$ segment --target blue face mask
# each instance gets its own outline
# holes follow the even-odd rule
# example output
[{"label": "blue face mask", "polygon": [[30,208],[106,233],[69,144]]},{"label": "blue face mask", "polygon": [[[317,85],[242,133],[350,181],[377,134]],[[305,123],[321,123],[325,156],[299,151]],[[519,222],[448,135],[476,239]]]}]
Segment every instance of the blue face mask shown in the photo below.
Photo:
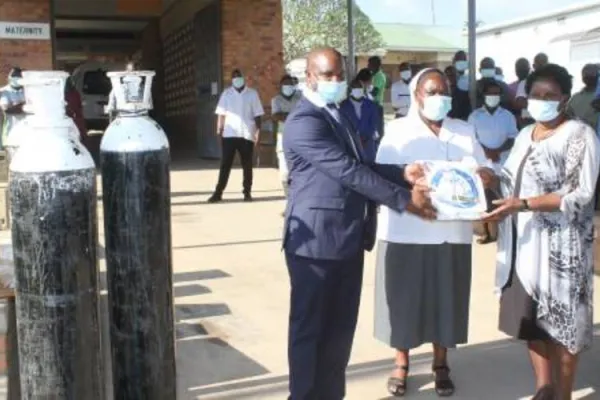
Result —
[{"label": "blue face mask", "polygon": [[549,101],[533,99],[528,99],[528,106],[527,110],[533,119],[539,122],[548,122],[553,120],[557,118],[560,113],[559,109],[560,101]]},{"label": "blue face mask", "polygon": [[495,69],[491,68],[486,68],[488,69],[482,69],[481,68],[480,73],[483,78],[494,78],[496,74]]},{"label": "blue face mask", "polygon": [[232,85],[235,87],[233,88],[239,89],[243,87],[245,83],[245,81],[243,77],[236,77],[232,79]]},{"label": "blue face mask", "polygon": [[423,108],[421,111],[422,115],[429,121],[440,121],[444,119],[448,114],[452,108],[452,98],[448,96],[438,95],[432,95],[424,98],[423,103]]},{"label": "blue face mask", "polygon": [[325,103],[328,104],[338,103],[344,100],[347,94],[347,83],[344,81],[339,82],[331,81],[318,81],[316,91]]},{"label": "blue face mask", "polygon": [[464,60],[460,60],[455,62],[455,67],[457,71],[462,72],[466,71],[468,67],[468,61]]}]

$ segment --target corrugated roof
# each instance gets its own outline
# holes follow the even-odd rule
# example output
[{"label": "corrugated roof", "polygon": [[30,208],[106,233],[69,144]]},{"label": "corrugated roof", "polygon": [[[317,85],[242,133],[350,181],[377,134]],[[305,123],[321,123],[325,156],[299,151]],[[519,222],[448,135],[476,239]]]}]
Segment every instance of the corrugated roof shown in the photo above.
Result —
[{"label": "corrugated roof", "polygon": [[387,51],[455,51],[461,49],[466,48],[467,44],[466,38],[462,34],[461,28],[432,25],[398,24],[388,23],[375,23],[374,27],[382,36]]}]

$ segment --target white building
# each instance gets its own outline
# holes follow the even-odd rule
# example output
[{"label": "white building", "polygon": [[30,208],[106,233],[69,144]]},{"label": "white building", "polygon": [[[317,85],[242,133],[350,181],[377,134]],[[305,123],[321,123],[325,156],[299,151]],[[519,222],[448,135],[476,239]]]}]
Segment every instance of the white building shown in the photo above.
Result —
[{"label": "white building", "polygon": [[561,9],[492,25],[483,26],[477,30],[477,62],[487,56],[492,57],[498,66],[503,68],[507,83],[516,80],[514,69],[515,61],[521,57],[529,58],[530,62],[537,53],[544,52],[549,56],[550,62],[559,64],[569,69],[574,78],[575,89],[582,87],[580,70],[587,63],[600,63],[600,0],[584,2]]}]

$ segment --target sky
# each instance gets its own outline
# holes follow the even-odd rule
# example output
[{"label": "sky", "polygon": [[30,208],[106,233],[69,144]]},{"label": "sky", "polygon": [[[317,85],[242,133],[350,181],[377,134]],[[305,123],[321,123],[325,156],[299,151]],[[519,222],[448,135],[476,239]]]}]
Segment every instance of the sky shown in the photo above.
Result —
[{"label": "sky", "polygon": [[[435,12],[435,21],[437,25],[458,26],[463,26],[467,18],[467,0],[355,0],[357,5],[375,22],[384,23],[400,23],[429,24],[433,23],[432,12],[432,2]],[[567,7],[575,4],[588,3],[590,0],[477,0],[477,19],[486,24],[492,24]]]}]

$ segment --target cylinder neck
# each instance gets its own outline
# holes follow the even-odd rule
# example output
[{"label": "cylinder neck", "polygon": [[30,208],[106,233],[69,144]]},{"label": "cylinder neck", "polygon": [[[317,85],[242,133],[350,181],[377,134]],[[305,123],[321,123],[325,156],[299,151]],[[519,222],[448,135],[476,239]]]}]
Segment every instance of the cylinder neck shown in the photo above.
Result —
[{"label": "cylinder neck", "polygon": [[25,111],[36,116],[36,119],[51,121],[60,121],[65,119],[66,115],[64,96],[65,83],[69,75],[65,72],[57,71],[25,71],[21,80],[25,95],[26,101]]},{"label": "cylinder neck", "polygon": [[148,114],[148,110],[152,109],[151,91],[153,78],[155,75],[155,71],[126,71],[124,72],[109,72],[107,75],[111,80],[116,103],[117,112],[122,116],[135,116]]}]

